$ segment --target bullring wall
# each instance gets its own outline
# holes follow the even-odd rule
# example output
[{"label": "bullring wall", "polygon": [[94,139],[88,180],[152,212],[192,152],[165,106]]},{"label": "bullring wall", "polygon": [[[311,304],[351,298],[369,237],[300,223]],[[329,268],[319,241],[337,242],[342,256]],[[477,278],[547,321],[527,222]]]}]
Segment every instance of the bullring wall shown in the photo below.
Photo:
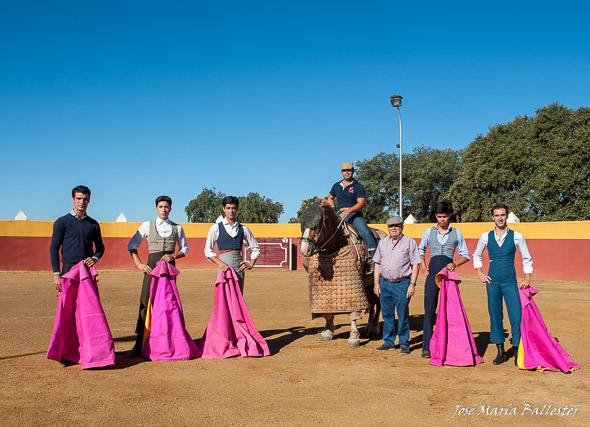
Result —
[{"label": "bullring wall", "polygon": [[[590,221],[574,221],[570,222],[521,223],[508,225],[513,229],[522,233],[526,240],[534,262],[534,271],[533,278],[539,278],[575,281],[587,281],[590,270],[587,265],[590,254]],[[49,250],[53,221],[0,221],[0,271],[50,271]],[[135,269],[127,250],[127,243],[141,223],[100,222],[106,250],[105,254],[97,265],[98,269]],[[211,224],[182,223],[187,236],[190,251],[189,256],[178,261],[178,267],[188,269],[213,268],[213,264],[206,260],[203,254],[205,239]],[[301,234],[299,224],[247,224],[257,238],[290,238],[296,244]],[[493,223],[457,223],[453,225],[464,233],[470,254],[474,251],[480,234],[493,229]],[[419,241],[424,231],[434,224],[406,224],[403,233]],[[458,268],[458,274],[475,275],[472,262]],[[517,251],[516,262],[518,275],[522,275],[522,261]],[[143,260],[147,260],[147,246],[145,242],[139,250]],[[386,231],[386,225],[371,225],[376,228]],[[484,269],[487,269],[487,255],[484,255]],[[297,257],[297,263],[300,269],[302,258]],[[300,245],[295,245],[298,252]]]}]

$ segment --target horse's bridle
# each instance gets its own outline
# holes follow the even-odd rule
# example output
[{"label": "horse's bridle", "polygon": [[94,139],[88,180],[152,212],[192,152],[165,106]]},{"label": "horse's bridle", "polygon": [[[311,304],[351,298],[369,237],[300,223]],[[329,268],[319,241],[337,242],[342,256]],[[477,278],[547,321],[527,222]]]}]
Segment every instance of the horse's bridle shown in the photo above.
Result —
[{"label": "horse's bridle", "polygon": [[[318,246],[318,242],[321,236],[324,226],[326,219],[326,213],[324,209],[320,206],[319,208],[321,212],[321,218],[319,231],[315,240],[313,241],[307,237],[302,236],[301,240],[305,241],[312,247],[311,256],[315,255],[316,253],[321,252],[325,250],[325,246],[333,239],[342,225],[345,220],[340,220],[335,229],[334,233],[320,246]],[[302,223],[302,232],[303,230],[303,221]],[[313,230],[315,228],[310,228]]]}]

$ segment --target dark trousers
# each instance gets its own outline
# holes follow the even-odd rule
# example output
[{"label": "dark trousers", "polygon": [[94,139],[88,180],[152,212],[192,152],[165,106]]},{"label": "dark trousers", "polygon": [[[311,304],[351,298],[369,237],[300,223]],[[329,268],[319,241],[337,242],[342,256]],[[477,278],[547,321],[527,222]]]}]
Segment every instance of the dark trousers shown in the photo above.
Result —
[{"label": "dark trousers", "polygon": [[513,346],[519,346],[521,334],[520,327],[522,315],[522,311],[519,292],[517,282],[506,282],[502,283],[492,277],[492,282],[485,285],[488,298],[488,307],[490,318],[490,342],[496,344],[502,344],[505,342],[503,322],[503,307],[502,300],[505,300],[508,315],[511,327],[512,342]]},{"label": "dark trousers", "polygon": [[[150,290],[152,278],[151,274],[144,274],[140,298],[139,311],[135,332],[137,334],[136,341],[134,348],[141,350],[143,346],[143,339],[145,328],[145,323],[147,315],[147,307],[149,302]],[[153,252],[149,254],[146,264],[153,269],[161,258],[165,255],[175,253],[172,251]],[[175,265],[174,260],[169,264]]]},{"label": "dark trousers", "polygon": [[423,340],[423,350],[429,350],[429,347],[433,332],[434,326],[436,322],[436,312],[438,304],[439,294],[440,290],[436,283],[435,278],[441,269],[445,268],[447,264],[453,262],[452,258],[442,255],[431,257],[428,268],[429,273],[426,279],[425,287],[424,300]]},{"label": "dark trousers", "polygon": [[77,263],[73,263],[63,262],[62,265],[62,270],[61,274],[62,276],[70,271]]},{"label": "dark trousers", "polygon": [[[393,284],[388,282],[381,277],[380,282],[381,292],[380,299],[383,321],[383,342],[389,347],[394,347],[396,336],[398,336],[400,346],[409,347],[408,343],[410,331],[409,326],[409,301],[407,298],[407,292],[410,281],[409,279]],[[397,310],[397,325],[395,316]]]}]

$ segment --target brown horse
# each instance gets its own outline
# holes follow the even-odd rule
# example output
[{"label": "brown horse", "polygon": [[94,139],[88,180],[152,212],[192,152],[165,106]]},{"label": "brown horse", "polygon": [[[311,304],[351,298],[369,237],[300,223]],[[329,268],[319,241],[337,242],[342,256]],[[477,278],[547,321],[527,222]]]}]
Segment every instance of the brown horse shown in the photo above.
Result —
[{"label": "brown horse", "polygon": [[380,309],[379,300],[373,291],[373,273],[366,273],[367,250],[355,229],[337,216],[333,208],[326,200],[318,199],[316,202],[306,207],[301,222],[302,235],[301,240],[301,254],[308,258],[304,264],[309,274],[310,304],[312,318],[324,317],[326,322],[325,327],[320,337],[321,340],[332,340],[334,333],[334,314],[349,314],[351,322],[351,331],[347,346],[355,347],[359,346],[359,333],[356,323],[361,317],[361,311],[369,310],[369,318],[364,334],[370,337],[379,335],[379,319]]}]

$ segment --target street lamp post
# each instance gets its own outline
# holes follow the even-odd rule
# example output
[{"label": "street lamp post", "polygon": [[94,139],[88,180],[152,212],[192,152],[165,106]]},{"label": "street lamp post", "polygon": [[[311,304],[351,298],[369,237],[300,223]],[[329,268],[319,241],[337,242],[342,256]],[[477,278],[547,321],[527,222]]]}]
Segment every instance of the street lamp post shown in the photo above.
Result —
[{"label": "street lamp post", "polygon": [[392,96],[391,95],[390,99],[392,106],[397,108],[399,123],[400,137],[399,144],[396,146],[399,147],[399,216],[403,218],[402,209],[403,199],[402,194],[402,125],[400,109],[399,107],[402,105],[402,99],[403,99],[400,95],[396,94]]}]

